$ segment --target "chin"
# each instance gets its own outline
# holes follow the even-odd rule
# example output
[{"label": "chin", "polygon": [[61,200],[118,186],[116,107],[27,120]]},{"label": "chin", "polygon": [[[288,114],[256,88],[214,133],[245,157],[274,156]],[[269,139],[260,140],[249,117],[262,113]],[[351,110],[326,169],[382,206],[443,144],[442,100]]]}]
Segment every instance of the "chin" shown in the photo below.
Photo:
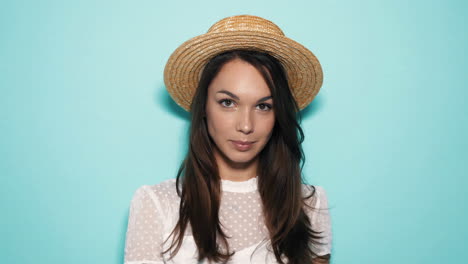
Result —
[{"label": "chin", "polygon": [[232,155],[228,155],[226,156],[228,160],[232,163],[237,164],[244,164],[249,163],[256,159],[258,157],[258,153],[253,154],[244,152],[245,153],[237,153]]},{"label": "chin", "polygon": [[245,164],[250,162],[254,160],[255,159],[252,158],[248,159],[230,159],[230,162],[237,164]]}]

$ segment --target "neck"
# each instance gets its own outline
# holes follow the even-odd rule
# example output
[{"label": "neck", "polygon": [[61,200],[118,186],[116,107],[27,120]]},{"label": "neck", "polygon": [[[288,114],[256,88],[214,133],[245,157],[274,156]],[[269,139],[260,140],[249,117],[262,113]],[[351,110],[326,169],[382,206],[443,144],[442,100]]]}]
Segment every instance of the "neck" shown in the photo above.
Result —
[{"label": "neck", "polygon": [[237,163],[233,162],[222,155],[215,151],[214,154],[217,164],[219,172],[220,178],[224,180],[237,181],[246,181],[257,176],[258,162],[258,157],[248,162],[242,163]]}]

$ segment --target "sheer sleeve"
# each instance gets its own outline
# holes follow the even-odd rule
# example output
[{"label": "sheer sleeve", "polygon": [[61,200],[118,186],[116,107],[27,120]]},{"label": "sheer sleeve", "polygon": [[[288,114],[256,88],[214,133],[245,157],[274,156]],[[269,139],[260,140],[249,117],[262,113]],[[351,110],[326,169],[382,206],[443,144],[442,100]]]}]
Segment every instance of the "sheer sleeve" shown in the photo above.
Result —
[{"label": "sheer sleeve", "polygon": [[[322,238],[314,240],[311,246],[313,250],[318,256],[322,256],[327,254],[331,254],[332,241],[332,237],[331,220],[329,212],[327,195],[325,190],[320,186],[315,186],[315,194],[305,202],[312,208],[306,206],[305,210],[311,222],[312,228],[315,231],[319,231]],[[308,185],[309,193],[313,190]]]},{"label": "sheer sleeve", "polygon": [[149,187],[145,185],[137,189],[132,199],[129,212],[129,217],[126,237],[124,263],[127,264],[162,264],[163,262],[160,256],[162,249],[161,245],[162,241],[163,222],[162,220],[163,216],[158,202],[154,193]]}]

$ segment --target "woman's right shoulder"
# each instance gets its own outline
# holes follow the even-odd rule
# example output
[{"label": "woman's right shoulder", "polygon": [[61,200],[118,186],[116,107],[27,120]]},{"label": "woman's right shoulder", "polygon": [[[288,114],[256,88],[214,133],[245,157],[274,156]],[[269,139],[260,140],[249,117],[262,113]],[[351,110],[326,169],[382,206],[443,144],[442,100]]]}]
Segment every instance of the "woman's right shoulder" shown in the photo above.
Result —
[{"label": "woman's right shoulder", "polygon": [[[149,185],[142,185],[135,190],[130,204],[129,221],[129,225],[132,226],[142,225],[147,222],[154,221],[152,226],[145,228],[153,228],[162,229],[157,232],[163,233],[174,224],[177,219],[180,200],[175,187],[176,181],[175,179],[165,180],[157,184]],[[161,227],[158,223],[163,223]]]},{"label": "woman's right shoulder", "polygon": [[159,183],[150,185],[142,185],[135,190],[133,197],[133,199],[138,199],[142,197],[146,197],[150,198],[154,202],[163,203],[163,204],[168,202],[172,203],[181,199],[180,198],[177,193],[176,186],[176,179],[168,179]]}]

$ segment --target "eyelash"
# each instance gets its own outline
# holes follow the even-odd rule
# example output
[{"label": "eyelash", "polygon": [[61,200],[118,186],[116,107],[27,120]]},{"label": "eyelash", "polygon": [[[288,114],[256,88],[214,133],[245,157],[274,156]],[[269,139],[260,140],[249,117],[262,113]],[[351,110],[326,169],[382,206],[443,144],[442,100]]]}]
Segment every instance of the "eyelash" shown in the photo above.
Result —
[{"label": "eyelash", "polygon": [[258,105],[258,106],[262,105],[266,107],[268,108],[265,110],[260,110],[263,111],[270,111],[272,109],[272,105],[266,103],[262,103]]},{"label": "eyelash", "polygon": [[233,105],[234,101],[230,99],[223,99],[219,101],[219,103],[221,106],[229,108],[229,106],[226,106],[225,103],[228,102],[232,103]]},{"label": "eyelash", "polygon": [[[218,102],[221,106],[226,108],[230,108],[230,106],[226,106],[225,104],[226,102],[230,102],[232,104],[235,102],[231,99],[223,99],[219,101]],[[265,110],[258,109],[261,111],[270,111],[272,109],[272,105],[267,103],[261,103],[256,107],[260,106],[264,106],[268,108]]]}]

